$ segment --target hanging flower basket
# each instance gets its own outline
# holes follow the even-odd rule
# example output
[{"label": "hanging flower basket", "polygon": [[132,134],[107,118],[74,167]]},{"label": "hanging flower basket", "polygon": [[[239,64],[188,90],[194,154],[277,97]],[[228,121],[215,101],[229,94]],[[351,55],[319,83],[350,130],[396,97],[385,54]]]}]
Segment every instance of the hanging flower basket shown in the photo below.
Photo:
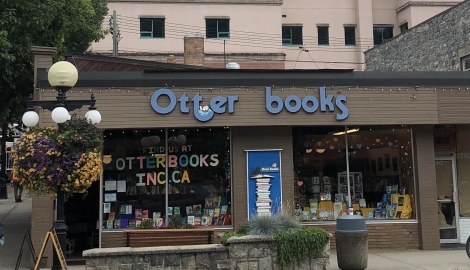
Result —
[{"label": "hanging flower basket", "polygon": [[85,194],[94,181],[98,180],[101,174],[101,156],[100,152],[103,146],[102,130],[91,124],[85,119],[79,118],[74,115],[71,119],[63,124],[59,130],[54,127],[35,127],[24,133],[19,142],[12,150],[13,164],[13,174],[19,178],[20,183],[28,192],[40,195],[49,195],[55,199],[59,188],[64,191],[65,199],[76,193]]}]

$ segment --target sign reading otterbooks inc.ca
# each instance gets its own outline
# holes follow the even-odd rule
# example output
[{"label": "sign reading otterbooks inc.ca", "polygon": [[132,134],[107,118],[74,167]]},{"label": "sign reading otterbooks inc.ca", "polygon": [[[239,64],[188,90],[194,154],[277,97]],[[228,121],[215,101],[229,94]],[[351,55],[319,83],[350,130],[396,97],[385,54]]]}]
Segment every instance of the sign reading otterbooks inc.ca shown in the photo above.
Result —
[{"label": "sign reading otterbooks inc.ca", "polygon": [[[153,93],[150,100],[151,106],[158,114],[168,114],[174,111],[179,101],[179,109],[181,113],[189,114],[192,108],[192,112],[195,118],[202,122],[210,121],[214,116],[214,114],[235,113],[235,102],[239,101],[239,95],[223,96],[216,96],[211,99],[208,106],[202,106],[203,98],[198,91],[191,100],[193,106],[188,107],[189,98],[186,92],[178,99],[173,91],[165,88],[161,88]],[[279,114],[284,108],[291,113],[298,113],[301,109],[307,113],[314,113],[319,110],[322,112],[335,112],[336,108],[340,111],[336,113],[336,120],[339,121],[345,120],[349,115],[349,111],[345,104],[347,99],[345,95],[339,95],[335,97],[331,94],[326,94],[326,87],[321,87],[319,91],[319,97],[308,95],[302,98],[295,95],[290,95],[284,100],[280,97],[272,94],[271,87],[266,87],[265,96],[265,104],[267,111],[273,114]],[[169,100],[169,104],[165,107],[158,105],[158,99],[165,95]]]}]

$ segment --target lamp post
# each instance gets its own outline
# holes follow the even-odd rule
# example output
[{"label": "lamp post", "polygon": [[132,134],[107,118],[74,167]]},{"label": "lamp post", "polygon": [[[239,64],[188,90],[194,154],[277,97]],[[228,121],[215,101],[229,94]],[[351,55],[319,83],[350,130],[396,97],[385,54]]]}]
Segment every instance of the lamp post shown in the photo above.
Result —
[{"label": "lamp post", "polygon": [[[89,110],[85,116],[91,124],[98,124],[101,120],[101,115],[96,109],[95,104],[96,102],[93,93],[90,100],[79,100],[67,101],[66,92],[76,85],[78,78],[78,72],[74,65],[65,61],[60,61],[51,66],[48,73],[48,78],[49,84],[57,90],[57,94],[56,101],[33,101],[33,96],[30,95],[27,109],[22,118],[22,122],[29,127],[36,126],[39,121],[39,116],[33,107],[39,107],[51,111],[51,116],[53,121],[58,124],[58,132],[61,132],[61,125],[65,122],[71,119],[69,112],[80,108],[86,105],[90,105]],[[64,204],[64,192],[59,188],[57,192],[56,205],[56,219],[54,223],[54,228],[57,234],[61,248],[66,247],[66,239],[67,227],[65,223]],[[54,251],[53,263],[52,270],[59,270],[61,267],[58,254]]]}]

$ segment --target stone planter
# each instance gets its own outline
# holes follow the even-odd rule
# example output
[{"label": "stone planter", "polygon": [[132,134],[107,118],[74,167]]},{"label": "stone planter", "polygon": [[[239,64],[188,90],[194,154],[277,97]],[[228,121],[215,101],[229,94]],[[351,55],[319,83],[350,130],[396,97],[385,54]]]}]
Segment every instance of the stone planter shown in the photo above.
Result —
[{"label": "stone planter", "polygon": [[[276,263],[277,254],[276,241],[274,237],[251,236],[245,236],[241,237],[233,237],[228,240],[226,246],[218,244],[202,245],[135,248],[122,247],[120,248],[111,248],[93,249],[82,252],[86,262],[86,270],[93,270],[180,270],[253,270],[276,270],[281,268]],[[330,245],[329,240],[321,255],[317,258],[308,260],[300,265],[295,264],[289,267],[285,267],[286,270],[330,270],[330,264],[329,258],[330,252]]]}]

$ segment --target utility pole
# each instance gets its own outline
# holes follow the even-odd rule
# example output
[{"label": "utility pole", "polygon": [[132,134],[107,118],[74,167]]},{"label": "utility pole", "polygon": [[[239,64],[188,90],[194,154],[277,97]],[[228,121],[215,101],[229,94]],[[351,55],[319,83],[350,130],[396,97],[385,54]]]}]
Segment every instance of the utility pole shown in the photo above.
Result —
[{"label": "utility pole", "polygon": [[[113,36],[113,57],[117,57],[119,56],[118,49],[119,37],[119,33],[117,21],[117,15],[116,10],[113,10],[112,21],[113,22],[110,21],[111,32]],[[112,26],[111,24],[112,23]]]},{"label": "utility pole", "polygon": [[225,68],[227,64],[226,61],[226,39],[222,40],[224,41],[224,68]]}]

